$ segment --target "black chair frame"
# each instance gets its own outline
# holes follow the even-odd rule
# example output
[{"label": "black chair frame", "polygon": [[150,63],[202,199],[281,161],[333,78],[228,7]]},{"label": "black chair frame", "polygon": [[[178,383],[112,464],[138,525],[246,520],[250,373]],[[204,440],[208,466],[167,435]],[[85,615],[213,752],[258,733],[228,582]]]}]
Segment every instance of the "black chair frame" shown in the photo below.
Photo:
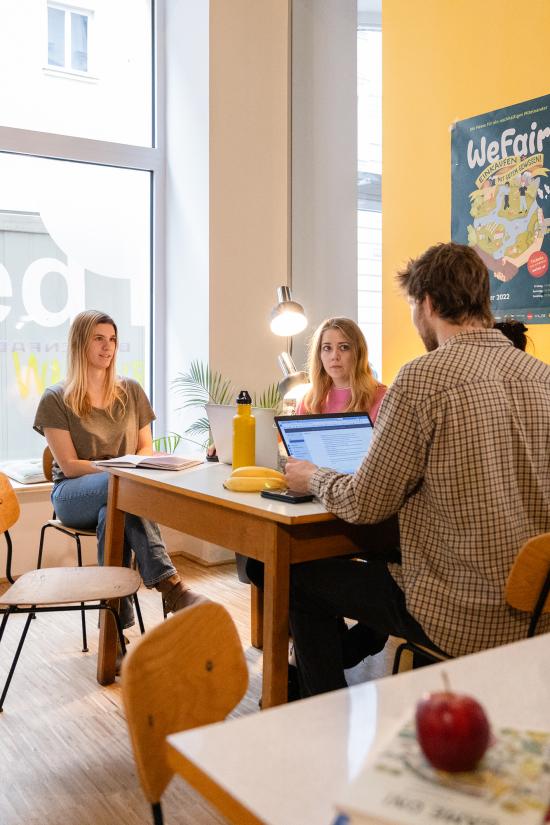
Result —
[{"label": "black chair frame", "polygon": [[5,573],[6,577],[10,584],[14,584],[14,581],[11,570],[12,558],[12,541],[8,530],[5,530],[4,532],[7,548],[6,565],[6,569]]},{"label": "black chair frame", "polygon": [[[44,547],[45,533],[48,528],[53,528],[75,540],[77,552],[77,563],[78,567],[82,567],[82,550],[80,537],[88,533],[79,533],[76,529],[70,530],[66,529],[61,523],[59,525],[48,522],[42,526],[41,530],[37,563],[37,569],[41,568]],[[82,643],[82,652],[88,652],[86,621],[84,605],[81,605]],[[52,516],[52,520],[56,519],[56,514],[54,509]]]},{"label": "black chair frame", "polygon": [[[2,638],[10,615],[21,614],[27,614],[27,618],[0,698],[0,714],[3,710],[3,705],[15,671],[30,625],[31,620],[39,613],[56,612],[66,612],[96,610],[106,610],[110,612],[115,621],[120,648],[124,657],[126,653],[126,644],[118,610],[103,600],[98,603],[88,604],[49,606],[43,607],[32,605],[26,607],[10,606],[2,610],[4,614],[0,628],[0,643]],[[133,597],[141,633],[145,633],[137,593]]]}]

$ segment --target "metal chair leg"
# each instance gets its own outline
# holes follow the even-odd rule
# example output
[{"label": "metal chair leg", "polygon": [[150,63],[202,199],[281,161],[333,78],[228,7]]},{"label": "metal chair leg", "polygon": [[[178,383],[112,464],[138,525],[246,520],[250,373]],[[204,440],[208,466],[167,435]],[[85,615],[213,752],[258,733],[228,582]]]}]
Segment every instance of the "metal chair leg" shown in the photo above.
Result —
[{"label": "metal chair leg", "polygon": [[37,569],[41,568],[43,554],[43,550],[45,537],[45,532],[47,528],[52,525],[44,524],[41,529],[39,548],[37,563]]},{"label": "metal chair leg", "polygon": [[7,546],[6,567],[6,577],[10,583],[10,584],[14,584],[14,580],[11,572],[12,554],[12,543],[11,538],[7,529],[4,534],[6,541]]},{"label": "metal chair leg", "polygon": [[0,712],[3,712],[3,705],[14,673],[23,645],[33,616],[32,612],[28,614],[22,634],[8,675],[6,680],[2,694],[0,698]]},{"label": "metal chair leg", "polygon": [[153,818],[154,825],[164,825],[163,815],[160,801],[157,803],[151,803]]},{"label": "metal chair leg", "polygon": [[145,629],[142,617],[139,600],[136,592],[133,597],[134,604],[140,630],[140,632],[142,635],[145,633]]},{"label": "metal chair leg", "polygon": [[8,608],[8,609],[4,611],[2,622],[0,626],[0,642],[2,638],[4,633],[4,632],[9,616],[12,611],[11,607]]},{"label": "metal chair leg", "polygon": [[[81,613],[82,635],[82,652],[88,652],[87,638],[86,623],[86,612],[84,609],[84,603],[81,603],[82,610]],[[75,538],[77,549],[77,561],[78,567],[82,567],[82,556],[80,536],[76,533]]]}]

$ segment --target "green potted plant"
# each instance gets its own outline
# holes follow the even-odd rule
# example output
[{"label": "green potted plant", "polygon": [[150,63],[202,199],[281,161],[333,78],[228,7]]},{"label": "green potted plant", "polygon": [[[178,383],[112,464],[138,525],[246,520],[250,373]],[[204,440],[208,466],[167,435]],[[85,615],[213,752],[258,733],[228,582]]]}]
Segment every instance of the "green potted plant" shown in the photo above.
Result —
[{"label": "green potted plant", "polygon": [[[235,410],[234,404],[237,393],[230,380],[199,360],[192,361],[187,372],[178,373],[172,384],[176,394],[182,398],[182,405],[177,409],[202,408],[206,414],[198,417],[185,431],[187,435],[196,437],[206,447],[216,442],[218,452],[221,461],[231,462],[230,451],[230,427]],[[276,463],[276,442],[275,433],[271,432],[273,425],[273,415],[281,413],[282,401],[277,384],[273,383],[260,393],[252,391],[253,409],[257,426],[256,453],[256,462],[272,466]],[[214,439],[212,433],[214,427]]]}]

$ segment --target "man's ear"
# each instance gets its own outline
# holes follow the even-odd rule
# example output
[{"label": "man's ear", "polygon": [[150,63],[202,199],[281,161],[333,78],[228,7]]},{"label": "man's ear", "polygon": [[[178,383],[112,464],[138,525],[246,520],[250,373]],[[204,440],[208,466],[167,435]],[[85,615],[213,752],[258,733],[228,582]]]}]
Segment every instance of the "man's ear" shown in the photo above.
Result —
[{"label": "man's ear", "polygon": [[432,317],[435,313],[434,306],[431,298],[429,294],[426,294],[423,300],[423,307],[426,317]]}]

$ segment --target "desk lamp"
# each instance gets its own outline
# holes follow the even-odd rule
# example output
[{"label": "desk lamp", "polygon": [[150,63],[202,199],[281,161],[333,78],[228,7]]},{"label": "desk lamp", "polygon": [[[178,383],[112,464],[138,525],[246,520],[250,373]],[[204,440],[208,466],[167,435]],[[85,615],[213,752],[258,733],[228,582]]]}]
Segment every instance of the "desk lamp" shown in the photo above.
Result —
[{"label": "desk lamp", "polygon": [[303,371],[298,371],[292,357],[292,336],[304,330],[308,324],[303,307],[292,299],[290,286],[282,286],[277,289],[278,302],[271,312],[271,330],[275,334],[289,339],[288,347],[289,351],[282,352],[278,357],[278,362],[284,377],[278,385],[280,394],[284,401],[290,401],[295,403],[300,400],[310,386],[307,373]]},{"label": "desk lamp", "polygon": [[278,362],[284,377],[279,383],[279,391],[283,400],[290,400],[299,401],[303,396],[310,386],[308,374],[304,371],[298,371],[294,362],[291,356],[288,352],[282,352],[278,357]]},{"label": "desk lamp", "polygon": [[271,331],[275,334],[284,337],[290,337],[304,330],[307,325],[307,319],[304,312],[303,307],[292,299],[290,287],[286,286],[281,286],[277,288],[278,304],[272,309],[271,316]]}]

